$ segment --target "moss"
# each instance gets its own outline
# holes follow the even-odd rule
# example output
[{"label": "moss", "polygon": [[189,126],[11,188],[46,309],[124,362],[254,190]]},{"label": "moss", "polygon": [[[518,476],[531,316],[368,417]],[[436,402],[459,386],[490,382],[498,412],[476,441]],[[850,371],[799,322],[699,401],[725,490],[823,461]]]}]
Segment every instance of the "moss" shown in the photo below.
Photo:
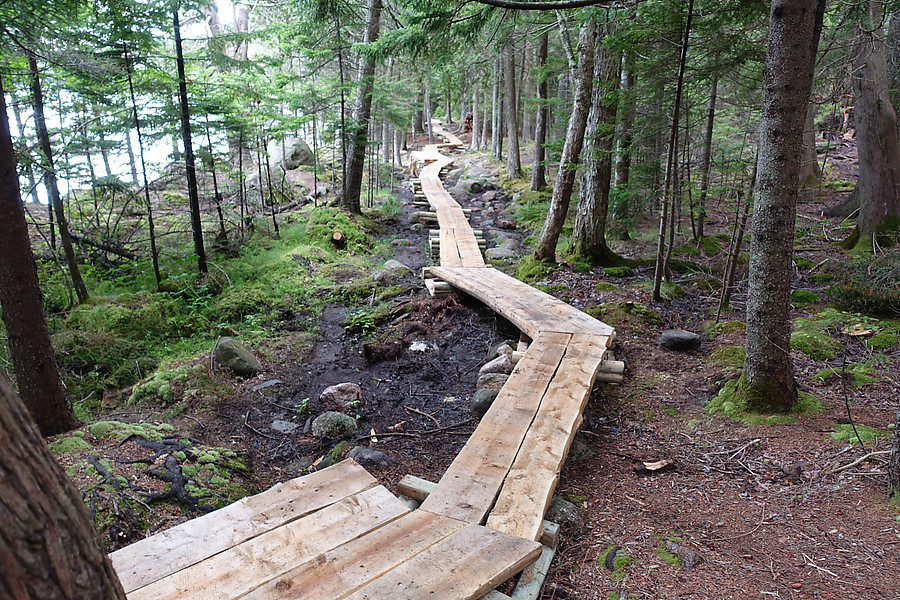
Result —
[{"label": "moss", "polygon": [[853,385],[858,387],[863,386],[876,381],[876,378],[872,376],[875,370],[869,363],[854,363],[841,368],[831,367],[823,369],[816,373],[813,377],[817,379],[823,379],[835,375],[839,375],[843,372],[849,373],[853,379]]},{"label": "moss", "polygon": [[60,437],[48,445],[50,452],[55,454],[68,453],[78,453],[91,450],[92,446],[81,437],[72,435],[68,436]]},{"label": "moss", "polygon": [[319,207],[310,212],[305,231],[308,242],[330,250],[335,250],[331,241],[333,233],[337,231],[343,235],[344,245],[340,252],[351,253],[357,253],[369,250],[373,245],[360,223],[361,218],[335,208]]},{"label": "moss", "polygon": [[717,323],[707,323],[705,327],[706,333],[712,336],[722,335],[744,330],[746,326],[743,321],[731,320],[729,321],[724,321]]},{"label": "moss", "polygon": [[710,355],[710,361],[726,367],[742,369],[746,354],[745,348],[740,346],[722,346],[713,351]]},{"label": "moss", "polygon": [[134,387],[128,399],[128,404],[134,404],[143,399],[157,400],[166,405],[172,405],[175,399],[175,389],[172,385],[186,382],[192,369],[189,365],[183,365],[170,369],[161,369],[155,373],[148,379]]},{"label": "moss", "polygon": [[609,282],[602,281],[595,283],[594,288],[599,291],[610,292],[617,291],[618,287],[614,284]]},{"label": "moss", "polygon": [[552,272],[557,268],[556,264],[537,259],[532,255],[521,262],[516,269],[515,274],[516,278],[522,281],[531,281],[545,276]]},{"label": "moss", "polygon": [[797,289],[792,291],[791,296],[791,301],[794,303],[803,304],[814,303],[819,300],[819,295],[815,292],[808,290]]},{"label": "moss", "polygon": [[811,395],[804,392],[800,392],[789,413],[771,411],[773,394],[765,389],[754,388],[750,386],[742,374],[740,377],[728,382],[713,399],[708,402],[704,409],[708,414],[720,413],[730,418],[743,421],[749,424],[776,424],[794,421],[797,414],[819,413],[822,409],[822,403]]},{"label": "moss", "polygon": [[640,303],[628,301],[617,301],[591,306],[584,309],[587,314],[615,326],[625,324],[658,326],[662,324],[662,319],[659,313],[649,306]]},{"label": "moss", "polygon": [[617,547],[609,544],[604,551],[598,557],[598,564],[604,568],[608,568],[607,560],[611,552],[615,549],[617,550],[614,556],[611,567],[612,567],[610,576],[612,580],[617,582],[623,580],[626,574],[625,570],[627,566],[637,563],[633,557],[628,556],[623,548]]},{"label": "moss", "polygon": [[627,277],[632,275],[633,273],[631,268],[626,266],[616,266],[612,267],[607,267],[602,269],[605,274],[612,277]]},{"label": "moss", "polygon": [[722,243],[723,239],[728,237],[723,234],[717,234],[715,235],[711,235],[703,236],[699,241],[700,246],[704,253],[711,256],[721,253],[723,247]]},{"label": "moss", "polygon": [[874,350],[884,350],[897,345],[900,341],[896,333],[879,332],[865,340],[867,346]]},{"label": "moss", "polygon": [[678,555],[671,552],[667,549],[665,542],[661,540],[655,551],[658,556],[666,563],[676,567],[682,567],[682,560]]},{"label": "moss", "polygon": [[345,453],[349,450],[350,446],[350,442],[345,440],[338,443],[327,453],[326,457],[333,463],[339,462],[343,457]]},{"label": "moss", "polygon": [[799,270],[808,270],[814,267],[816,263],[810,260],[803,257],[798,256],[794,256],[792,260]]},{"label": "moss", "polygon": [[88,431],[95,437],[102,439],[121,439],[133,435],[139,436],[149,440],[158,441],[173,431],[172,426],[167,424],[155,425],[148,423],[126,423],[115,421],[98,421],[88,426]]},{"label": "moss", "polygon": [[864,443],[870,442],[877,437],[887,438],[892,435],[889,431],[881,430],[869,426],[856,424],[856,432],[851,424],[836,424],[833,429],[828,435],[832,440],[846,442],[853,444],[858,443],[857,432]]},{"label": "moss", "polygon": [[673,254],[692,256],[700,256],[701,252],[693,245],[688,244],[686,245],[679,246],[673,249]]},{"label": "moss", "polygon": [[841,348],[840,343],[829,335],[827,328],[829,324],[828,319],[816,318],[807,319],[799,318],[794,321],[795,330],[791,335],[790,348],[800,351],[815,360],[831,360]]},{"label": "moss", "polygon": [[660,293],[664,300],[671,300],[679,298],[685,295],[683,288],[679,285],[673,282],[661,282]]}]

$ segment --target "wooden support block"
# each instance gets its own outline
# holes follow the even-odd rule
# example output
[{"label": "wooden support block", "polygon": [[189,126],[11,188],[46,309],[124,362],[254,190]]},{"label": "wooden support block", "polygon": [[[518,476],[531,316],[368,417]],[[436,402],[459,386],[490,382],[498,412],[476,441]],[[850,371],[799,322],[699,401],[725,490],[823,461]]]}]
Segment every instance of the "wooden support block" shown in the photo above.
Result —
[{"label": "wooden support block", "polygon": [[543,546],[541,555],[538,559],[524,570],[520,576],[518,581],[511,594],[512,600],[536,600],[540,597],[541,589],[544,583],[556,550],[548,546]]},{"label": "wooden support block", "polygon": [[624,361],[605,360],[600,363],[600,373],[606,373],[623,374],[625,369],[625,365]]},{"label": "wooden support block", "polygon": [[398,484],[398,491],[402,494],[420,502],[424,501],[427,497],[437,486],[437,484],[415,476],[409,475],[405,475]]},{"label": "wooden support block", "polygon": [[422,278],[425,279],[429,279],[433,278],[433,275],[430,267],[427,266],[422,268]]},{"label": "wooden support block", "polygon": [[517,364],[522,358],[524,356],[524,352],[517,351],[513,351],[511,355],[510,354],[510,359],[513,365]]},{"label": "wooden support block", "polygon": [[541,535],[538,541],[543,545],[548,546],[552,548],[556,548],[558,544],[559,530],[560,526],[557,524],[545,519],[542,524],[543,528]]},{"label": "wooden support block", "polygon": [[597,374],[596,381],[601,383],[616,384],[620,384],[624,382],[624,377],[622,374],[612,373],[601,373],[603,372]]}]

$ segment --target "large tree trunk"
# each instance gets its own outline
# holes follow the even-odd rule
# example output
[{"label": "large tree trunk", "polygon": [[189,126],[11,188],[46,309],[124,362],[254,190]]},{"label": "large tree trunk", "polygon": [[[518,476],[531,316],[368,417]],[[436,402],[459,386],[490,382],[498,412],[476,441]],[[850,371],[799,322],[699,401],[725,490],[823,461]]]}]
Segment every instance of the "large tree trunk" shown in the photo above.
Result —
[{"label": "large tree trunk", "polygon": [[859,23],[852,50],[853,69],[854,115],[860,168],[858,187],[860,207],[856,230],[849,242],[859,248],[870,249],[876,244],[890,242],[888,234],[900,230],[900,139],[897,134],[897,117],[889,97],[886,61],[886,49],[882,30],[877,26],[881,23],[882,4],[881,0],[871,0],[869,4],[869,23]]},{"label": "large tree trunk", "polygon": [[575,97],[571,114],[550,206],[540,237],[535,249],[535,258],[549,262],[556,262],[556,246],[567,214],[576,175],[576,169],[581,151],[591,102],[593,85],[592,79],[595,56],[595,45],[598,27],[596,22],[592,19],[582,26],[579,38],[579,61],[575,79]]},{"label": "large tree trunk", "polygon": [[208,271],[203,236],[199,199],[199,194],[195,168],[195,160],[192,146],[190,118],[182,43],[178,11],[177,6],[173,11],[173,22],[175,39],[182,136],[184,148],[184,156],[190,208],[191,226],[194,245],[194,251],[197,256],[199,272],[205,275]]},{"label": "large tree trunk", "polygon": [[701,160],[701,179],[696,220],[696,234],[698,239],[703,237],[705,232],[706,208],[706,201],[710,179],[712,147],[718,84],[718,75],[714,73],[710,86],[709,98],[707,107],[706,124]]},{"label": "large tree trunk", "polygon": [[[371,54],[366,54],[363,59],[355,107],[353,113],[352,135],[350,157],[347,173],[347,180],[345,202],[347,209],[356,214],[361,214],[360,198],[368,137],[368,124],[371,113],[375,68],[375,57]],[[372,44],[378,37],[382,4],[382,0],[369,0],[368,4],[364,44]]]},{"label": "large tree trunk", "polygon": [[28,416],[25,409],[4,378],[0,375],[0,515],[0,562],[3,566],[3,573],[0,577],[0,597],[11,600],[125,600],[125,594],[109,559],[103,551],[80,493],[69,480],[63,470],[55,461]]},{"label": "large tree trunk", "polygon": [[746,356],[743,375],[748,408],[773,412],[790,410],[797,397],[790,356],[790,290],[794,233],[800,162],[800,148],[811,86],[815,56],[825,7],[825,0],[772,0],[764,77],[757,178],[751,234],[746,333]]},{"label": "large tree trunk", "polygon": [[[53,207],[60,238],[70,275],[80,304],[84,302],[89,298],[73,248],[64,208],[58,188],[52,150],[44,112],[44,103],[40,80],[38,67],[34,53],[30,50],[26,51],[29,66],[36,131],[42,151],[42,164],[44,172],[44,182],[49,196],[49,200]],[[2,120],[6,121],[5,112]]]},{"label": "large tree trunk", "polygon": [[577,208],[571,249],[573,254],[597,265],[614,262],[615,256],[607,246],[605,234],[608,209],[617,107],[617,89],[620,77],[620,61],[618,51],[602,47],[598,54],[593,76],[595,83],[593,98],[587,125],[581,184],[581,193]]},{"label": "large tree trunk", "polygon": [[[5,99],[0,80],[0,230],[4,231],[0,238],[0,305],[17,382],[24,402],[44,435],[51,435],[73,428],[77,422],[67,401],[58,371],[43,310],[43,304],[23,206],[20,195],[13,148],[7,117]],[[4,478],[0,474],[0,488]]]},{"label": "large tree trunk", "polygon": [[510,179],[519,178],[522,174],[519,144],[518,112],[516,99],[515,66],[513,46],[511,41],[503,49],[506,120],[506,126],[508,138],[507,163],[507,174]]},{"label": "large tree trunk", "polygon": [[547,136],[549,116],[548,93],[548,74],[544,72],[548,54],[548,32],[545,31],[538,40],[535,69],[539,78],[537,88],[537,105],[535,123],[533,166],[530,188],[533,192],[547,187],[546,174],[546,152],[545,145]]},{"label": "large tree trunk", "polygon": [[628,185],[630,177],[631,155],[631,149],[636,108],[636,99],[634,91],[636,79],[634,71],[635,67],[634,52],[624,51],[622,61],[622,69],[620,83],[620,94],[619,105],[622,109],[616,127],[615,187],[624,187]]}]

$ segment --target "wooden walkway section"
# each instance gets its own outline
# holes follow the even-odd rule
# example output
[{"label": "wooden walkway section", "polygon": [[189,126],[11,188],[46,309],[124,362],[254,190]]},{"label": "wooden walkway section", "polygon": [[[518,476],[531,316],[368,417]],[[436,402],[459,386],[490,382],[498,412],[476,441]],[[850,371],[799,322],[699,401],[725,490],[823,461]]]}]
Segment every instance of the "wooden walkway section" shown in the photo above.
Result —
[{"label": "wooden walkway section", "polygon": [[428,483],[419,508],[411,510],[350,459],[319,472],[298,478],[136,543],[110,555],[130,600],[231,600],[235,599],[388,600],[510,600],[492,589],[527,567],[513,597],[536,599],[554,551],[537,540],[548,538],[544,516],[586,404],[615,330],[580,311],[485,264],[477,238],[462,208],[443,188],[439,173],[454,161],[440,151],[462,143],[435,123],[433,129],[449,142],[429,145],[415,157],[426,165],[420,172],[421,190],[437,217],[440,265],[430,269],[430,292],[436,280],[477,298],[518,327],[530,343],[506,384],[456,459],[436,485]]}]

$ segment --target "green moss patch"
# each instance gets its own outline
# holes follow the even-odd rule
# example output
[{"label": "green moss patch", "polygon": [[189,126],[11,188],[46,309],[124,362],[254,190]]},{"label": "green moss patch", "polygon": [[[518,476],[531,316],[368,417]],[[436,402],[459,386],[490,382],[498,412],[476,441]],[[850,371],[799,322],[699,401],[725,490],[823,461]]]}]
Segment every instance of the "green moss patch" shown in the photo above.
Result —
[{"label": "green moss patch", "polygon": [[709,401],[705,407],[705,411],[712,414],[720,413],[730,418],[744,422],[751,425],[760,424],[778,424],[792,422],[798,414],[815,414],[822,412],[822,403],[812,395],[801,391],[790,413],[772,412],[767,408],[771,406],[772,395],[762,390],[755,390],[750,387],[742,374],[740,377],[728,382],[713,399]]},{"label": "green moss patch", "polygon": [[89,426],[88,430],[94,437],[104,439],[121,439],[133,435],[138,436],[151,441],[159,441],[165,436],[169,435],[175,431],[174,427],[168,423],[163,423],[156,425],[148,423],[125,423],[117,421],[97,421]]},{"label": "green moss patch", "polygon": [[601,567],[611,571],[611,579],[617,582],[623,580],[626,574],[626,569],[629,565],[636,564],[636,560],[632,557],[627,555],[626,551],[622,548],[612,545],[608,545],[605,549],[598,557],[598,563]]},{"label": "green moss patch", "polygon": [[616,291],[619,289],[616,285],[609,282],[601,281],[594,284],[595,290],[606,292],[611,292]]},{"label": "green moss patch", "polygon": [[869,348],[879,351],[887,349],[897,345],[900,341],[896,333],[881,332],[873,335],[864,341]]},{"label": "green moss patch", "polygon": [[705,254],[712,256],[716,255],[722,252],[723,246],[723,241],[728,239],[726,234],[717,234],[715,235],[708,235],[701,238],[699,242],[701,248]]},{"label": "green moss patch", "polygon": [[92,450],[91,445],[80,436],[72,435],[59,437],[48,445],[50,452],[55,454],[70,453],[77,453],[88,452]]},{"label": "green moss patch", "polygon": [[308,242],[333,251],[335,247],[332,242],[332,237],[335,232],[340,232],[343,237],[344,246],[340,251],[348,253],[354,252],[358,253],[369,250],[373,244],[359,222],[360,217],[355,217],[339,209],[320,207],[310,211],[305,231]]},{"label": "green moss patch", "polygon": [[626,266],[616,266],[612,267],[608,267],[601,269],[605,274],[612,277],[627,277],[632,275],[633,273],[631,268]]},{"label": "green moss patch", "polygon": [[792,260],[799,270],[808,270],[814,267],[817,264],[810,260],[800,256],[794,256]]},{"label": "green moss patch", "polygon": [[830,367],[823,369],[816,373],[813,377],[817,379],[824,379],[836,375],[840,375],[845,372],[851,375],[853,385],[858,387],[863,386],[876,381],[876,377],[874,377],[875,370],[872,365],[865,363],[855,363],[840,367]]},{"label": "green moss patch", "polygon": [[841,348],[840,343],[829,334],[825,324],[820,320],[799,318],[794,321],[795,331],[791,334],[790,345],[792,349],[798,350],[814,360],[832,360]]},{"label": "green moss patch", "polygon": [[537,259],[532,255],[521,262],[516,269],[515,275],[519,280],[527,282],[544,277],[556,270],[558,265]]},{"label": "green moss patch", "polygon": [[744,347],[736,346],[722,346],[713,351],[710,355],[710,361],[725,367],[742,369],[745,360],[746,350]]},{"label": "green moss patch", "polygon": [[701,256],[699,249],[692,245],[689,244],[685,245],[679,246],[673,249],[674,254],[690,256]]},{"label": "green moss patch", "polygon": [[858,443],[857,432],[864,443],[870,442],[877,437],[887,438],[891,436],[890,432],[859,424],[855,425],[856,432],[851,424],[836,424],[828,435],[832,440],[854,444]]},{"label": "green moss patch", "polygon": [[618,301],[590,306],[584,309],[586,313],[613,326],[629,325],[633,327],[648,326],[659,326],[663,323],[659,313],[649,306],[640,303],[628,301]]},{"label": "green moss patch", "polygon": [[819,300],[819,295],[815,292],[808,290],[797,289],[792,291],[791,296],[791,301],[794,303],[803,304],[814,303]]}]

